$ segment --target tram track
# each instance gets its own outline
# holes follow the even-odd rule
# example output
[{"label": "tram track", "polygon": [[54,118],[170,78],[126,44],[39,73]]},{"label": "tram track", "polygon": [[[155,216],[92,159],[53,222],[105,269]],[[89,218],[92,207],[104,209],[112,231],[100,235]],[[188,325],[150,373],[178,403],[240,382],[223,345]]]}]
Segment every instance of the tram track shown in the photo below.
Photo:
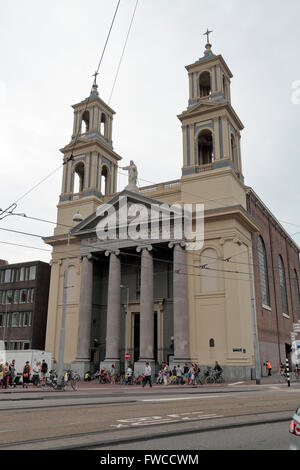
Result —
[{"label": "tram track", "polygon": [[74,433],[68,435],[38,438],[0,444],[0,450],[43,450],[93,450],[97,449],[102,450],[108,447],[119,446],[123,444],[135,443],[169,437],[174,437],[182,435],[226,430],[266,424],[273,424],[283,422],[289,422],[291,418],[291,409],[286,410],[272,411],[257,413],[246,413],[238,415],[231,415],[212,418],[198,422],[193,421],[188,423],[179,421],[151,426],[151,432],[149,432],[149,426],[139,426],[139,428],[113,429],[107,429],[99,431],[82,432]]}]

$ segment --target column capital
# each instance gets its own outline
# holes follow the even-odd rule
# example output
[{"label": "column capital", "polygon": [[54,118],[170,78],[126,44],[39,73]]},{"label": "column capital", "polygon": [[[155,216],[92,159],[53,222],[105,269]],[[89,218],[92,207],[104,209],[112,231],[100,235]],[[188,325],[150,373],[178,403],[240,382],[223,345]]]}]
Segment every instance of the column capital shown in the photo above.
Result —
[{"label": "column capital", "polygon": [[107,256],[107,257],[111,255],[112,254],[116,254],[114,255],[119,256],[120,254],[120,250],[118,249],[114,250],[106,250],[105,252],[105,256]]},{"label": "column capital", "polygon": [[152,245],[141,245],[137,247],[136,250],[139,254],[142,250],[146,249],[149,252],[153,250],[153,249]]},{"label": "column capital", "polygon": [[92,254],[86,254],[84,255],[78,255],[78,259],[81,261],[83,261],[84,257],[85,258],[90,261],[94,258],[93,257]]},{"label": "column capital", "polygon": [[188,246],[188,243],[186,241],[182,240],[177,240],[179,241],[173,241],[169,242],[168,247],[171,248],[176,247],[174,246],[179,245],[183,248],[184,248]]}]

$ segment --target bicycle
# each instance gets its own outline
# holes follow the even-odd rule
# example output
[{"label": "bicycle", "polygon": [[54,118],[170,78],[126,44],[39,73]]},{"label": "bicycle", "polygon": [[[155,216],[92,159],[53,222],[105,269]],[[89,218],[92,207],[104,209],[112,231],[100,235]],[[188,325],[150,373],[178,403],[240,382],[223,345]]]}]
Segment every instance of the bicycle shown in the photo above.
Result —
[{"label": "bicycle", "polygon": [[287,380],[287,375],[285,371],[283,370],[281,370],[279,376],[280,383],[283,383],[287,381],[288,379]]},{"label": "bicycle", "polygon": [[205,380],[205,381],[207,384],[212,383],[224,383],[225,381],[224,377],[223,376],[221,371],[221,373],[213,370],[211,370]]},{"label": "bicycle", "polygon": [[66,387],[69,383],[70,384],[73,390],[76,391],[77,391],[78,387],[78,382],[80,381],[80,377],[79,374],[75,372],[70,369],[69,369],[64,373],[63,374],[63,380]]}]

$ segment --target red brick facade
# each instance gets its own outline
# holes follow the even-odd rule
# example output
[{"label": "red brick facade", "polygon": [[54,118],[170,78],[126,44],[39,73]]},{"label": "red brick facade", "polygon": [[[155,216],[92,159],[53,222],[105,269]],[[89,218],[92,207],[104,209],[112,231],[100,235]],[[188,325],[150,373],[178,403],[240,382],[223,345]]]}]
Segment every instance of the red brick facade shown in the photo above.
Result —
[{"label": "red brick facade", "polygon": [[[291,333],[293,329],[293,323],[300,321],[299,303],[296,296],[300,294],[296,292],[294,276],[296,271],[298,280],[298,290],[300,277],[299,260],[299,250],[296,244],[258,197],[249,187],[247,198],[248,210],[260,228],[260,232],[252,235],[255,292],[258,335],[261,364],[269,360],[274,370],[278,370],[280,362],[284,362],[286,358],[286,352],[291,344]],[[263,304],[260,277],[258,251],[258,237],[262,237],[266,251],[269,294],[269,306]],[[279,256],[282,256],[285,274],[288,312],[283,312],[279,275]]]}]

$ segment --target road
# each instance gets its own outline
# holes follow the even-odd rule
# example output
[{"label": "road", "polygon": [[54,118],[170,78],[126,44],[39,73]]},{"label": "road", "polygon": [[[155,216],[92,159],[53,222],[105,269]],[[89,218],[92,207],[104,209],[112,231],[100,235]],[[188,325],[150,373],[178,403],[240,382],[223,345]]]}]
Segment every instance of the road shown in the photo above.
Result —
[{"label": "road", "polygon": [[300,384],[294,384],[289,388],[284,384],[222,386],[202,386],[194,388],[154,386],[151,390],[138,387],[112,386],[108,385],[98,386],[85,384],[76,392],[61,392],[17,391],[0,393],[0,449],[20,450],[57,449],[123,449],[191,449],[195,450],[210,449],[267,449],[288,449],[289,438],[288,427],[293,413],[300,403]]}]

